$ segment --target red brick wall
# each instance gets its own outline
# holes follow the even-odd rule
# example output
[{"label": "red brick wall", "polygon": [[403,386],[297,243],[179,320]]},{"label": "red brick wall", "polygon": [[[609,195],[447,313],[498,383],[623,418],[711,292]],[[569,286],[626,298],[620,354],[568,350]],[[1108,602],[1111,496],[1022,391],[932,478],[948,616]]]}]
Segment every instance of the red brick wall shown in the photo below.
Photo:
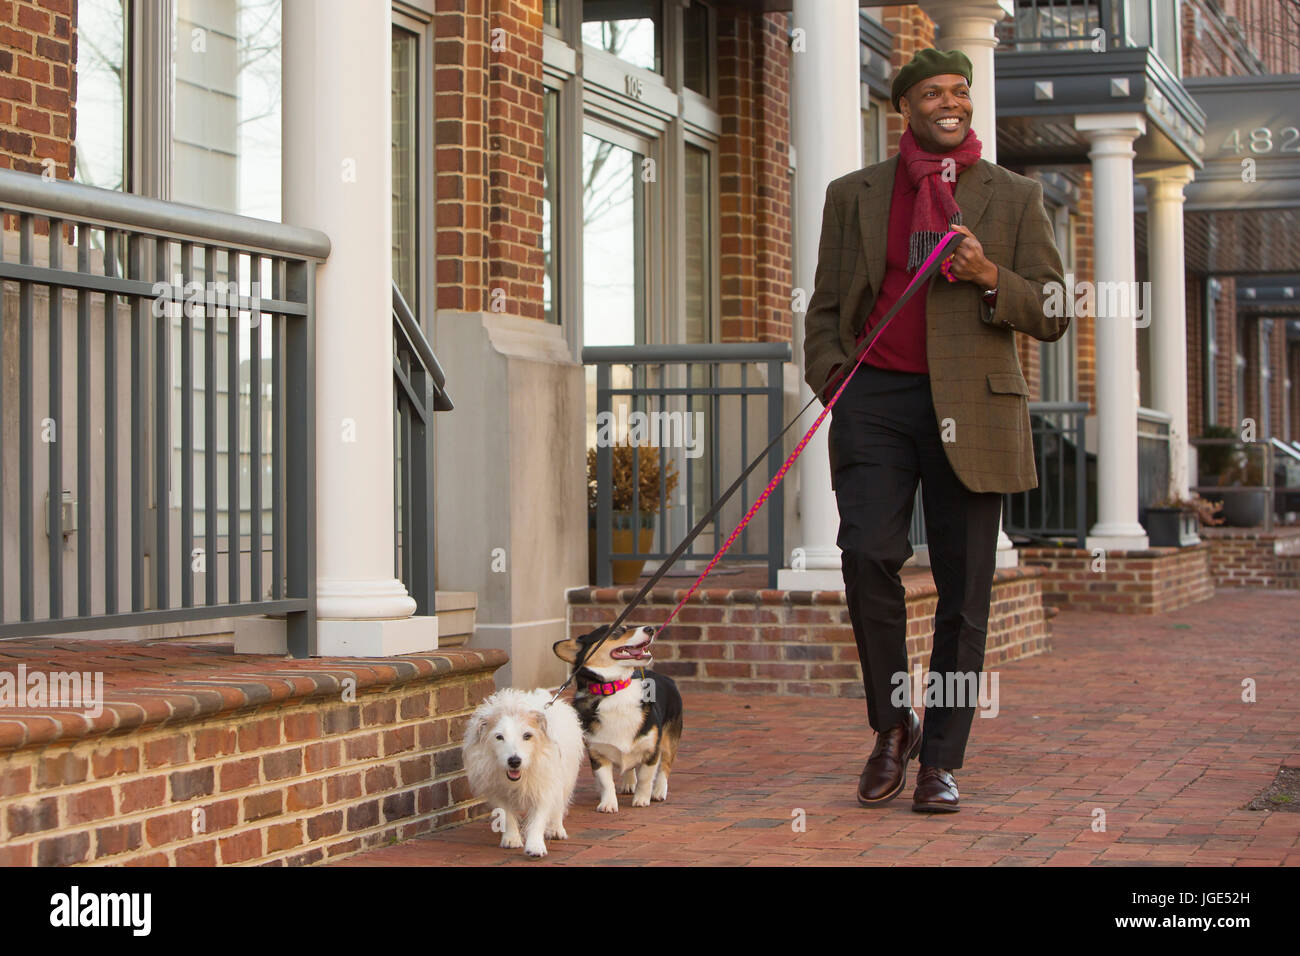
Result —
[{"label": "red brick wall", "polygon": [[1219,586],[1252,587],[1278,589],[1300,589],[1300,531],[1292,529],[1266,534],[1258,529],[1211,528],[1202,530],[1202,537],[1210,544],[1210,570],[1214,580]]},{"label": "red brick wall", "polygon": [[1134,614],[1161,614],[1214,597],[1214,582],[1210,572],[1210,546],[1203,543],[1197,546],[1177,549],[1153,549],[1142,552],[1111,551],[1106,553],[1104,570],[1093,571],[1094,557],[1089,550],[1066,548],[1020,548],[1021,561],[1026,565],[1044,568],[1043,599],[1045,604],[1073,609]]},{"label": "red brick wall", "polygon": [[1269,403],[1271,434],[1281,437],[1284,419],[1285,381],[1287,373],[1286,319],[1273,319],[1269,344],[1269,369],[1270,375],[1267,399]]},{"label": "red brick wall", "polygon": [[718,18],[717,54],[718,58],[718,90],[721,131],[719,146],[719,177],[721,312],[720,321],[721,338],[725,341],[756,341],[757,325],[754,309],[756,244],[756,169],[752,161],[755,136],[752,99],[754,91],[755,18],[736,14]]},{"label": "red brick wall", "polygon": [[437,308],[471,311],[491,309],[493,290],[503,289],[505,313],[534,318],[543,317],[543,261],[540,247],[543,145],[542,27],[540,2],[509,0],[438,0],[434,20],[435,50],[436,234]]},{"label": "red brick wall", "polygon": [[790,308],[793,279],[793,224],[791,182],[789,175],[790,123],[790,51],[788,43],[789,21],[786,14],[763,15],[758,21],[758,56],[755,93],[756,138],[754,160],[757,166],[757,213],[756,283],[758,338],[764,341],[789,341],[793,333]]},{"label": "red brick wall", "polygon": [[[1202,3],[1188,3],[1183,6],[1183,59],[1185,75],[1239,75],[1249,72],[1278,73],[1300,72],[1300,39],[1292,0],[1218,0],[1217,6],[1222,10],[1222,17],[1211,16]],[[1201,37],[1195,36],[1198,19],[1201,26]],[[1235,25],[1226,18],[1235,18]]]},{"label": "red brick wall", "polygon": [[728,9],[718,15],[718,83],[721,130],[719,153],[721,337],[725,341],[787,341],[791,338],[792,236],[791,197],[789,175],[789,106],[790,58],[788,17],[783,13],[760,15]]},{"label": "red brick wall", "polygon": [[42,160],[53,159],[56,178],[71,179],[74,161],[73,142],[75,135],[75,74],[72,68],[76,46],[75,12],[73,0],[0,0],[0,167],[42,174],[45,169]]},{"label": "red brick wall", "polygon": [[489,669],[360,696],[355,704],[303,699],[161,728],[18,751],[0,759],[0,866],[93,864],[181,866],[267,862],[277,865],[304,865],[332,859],[469,819],[483,807],[470,796],[460,751],[463,726],[472,708],[495,689]]},{"label": "red brick wall", "polygon": [[[935,25],[918,5],[884,6],[880,11],[882,25],[894,34],[891,55],[891,77],[920,50],[934,47]],[[886,130],[883,154],[890,156],[897,152],[899,140],[906,127],[901,115],[888,104],[886,115]]]}]

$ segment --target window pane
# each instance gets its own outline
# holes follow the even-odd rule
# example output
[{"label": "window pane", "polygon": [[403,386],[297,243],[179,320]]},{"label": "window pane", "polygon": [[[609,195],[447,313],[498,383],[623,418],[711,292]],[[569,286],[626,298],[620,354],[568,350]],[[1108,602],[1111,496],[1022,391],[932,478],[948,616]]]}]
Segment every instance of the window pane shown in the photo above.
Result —
[{"label": "window pane", "polygon": [[107,189],[123,190],[125,185],[123,146],[125,135],[125,19],[122,0],[80,0],[77,9],[77,56],[76,71],[77,103],[74,180]]},{"label": "window pane", "polygon": [[281,218],[280,172],[281,97],[280,0],[175,0],[172,193],[176,201],[277,221]]},{"label": "window pane", "polygon": [[393,268],[394,282],[418,319],[418,180],[417,117],[418,37],[409,31],[394,26],[392,38],[392,198]]},{"label": "window pane", "polygon": [[661,73],[660,50],[660,0],[583,0],[582,42],[606,51],[635,66]]},{"label": "window pane", "polygon": [[560,7],[560,0],[543,0],[543,13],[544,23],[552,26],[559,27]]},{"label": "window pane", "polygon": [[643,156],[586,133],[583,142],[583,195],[584,344],[589,345],[626,345],[644,342],[645,293],[644,186],[639,173]]},{"label": "window pane", "polygon": [[683,51],[684,83],[686,87],[706,96],[710,94],[709,84],[710,80],[709,67],[711,59],[711,47],[708,22],[708,9],[696,0],[683,13]]},{"label": "window pane", "polygon": [[711,222],[710,155],[706,150],[687,144],[685,152],[685,254],[686,343],[704,343],[712,340],[711,249]]},{"label": "window pane", "polygon": [[544,134],[543,191],[542,214],[543,219],[541,240],[544,260],[544,316],[547,322],[559,323],[557,262],[558,236],[557,212],[559,207],[557,117],[559,96],[557,91],[547,89],[544,100]]}]

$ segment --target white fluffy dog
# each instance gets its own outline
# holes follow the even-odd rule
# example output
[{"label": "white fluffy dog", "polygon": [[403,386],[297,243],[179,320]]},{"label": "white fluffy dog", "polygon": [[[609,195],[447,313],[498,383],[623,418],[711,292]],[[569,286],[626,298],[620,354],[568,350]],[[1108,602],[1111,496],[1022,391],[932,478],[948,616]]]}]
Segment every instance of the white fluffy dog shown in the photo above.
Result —
[{"label": "white fluffy dog", "polygon": [[572,706],[563,699],[546,708],[552,694],[544,690],[525,691],[509,688],[493,693],[476,708],[468,723],[463,744],[464,761],[471,790],[491,806],[494,829],[503,823],[502,848],[524,848],[530,857],[546,856],[545,838],[567,839],[563,820],[574,791],[584,748],[582,726]]}]

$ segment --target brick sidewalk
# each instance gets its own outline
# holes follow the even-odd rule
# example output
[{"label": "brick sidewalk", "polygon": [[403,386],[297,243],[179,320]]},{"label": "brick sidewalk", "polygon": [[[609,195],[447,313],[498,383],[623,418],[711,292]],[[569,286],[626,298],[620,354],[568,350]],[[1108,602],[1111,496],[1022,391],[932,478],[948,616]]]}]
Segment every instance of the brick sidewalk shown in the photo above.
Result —
[{"label": "brick sidewalk", "polygon": [[[1300,593],[1220,589],[1217,598],[1156,619],[1064,611],[1053,620],[1053,653],[1000,668],[1000,715],[975,721],[964,769],[956,774],[964,808],[955,815],[925,816],[909,811],[917,763],[910,763],[906,793],[884,809],[870,811],[856,806],[853,787],[871,745],[863,701],[691,693],[686,700],[686,727],[668,802],[637,810],[626,803],[617,815],[597,814],[594,783],[585,765],[567,822],[569,841],[551,841],[545,862],[499,848],[486,819],[354,856],[338,865],[557,864],[939,864],[1300,865],[1300,813],[1248,811],[1240,808],[1270,784],[1280,764],[1300,765]],[[1249,677],[1257,684],[1257,703],[1242,703],[1242,680]],[[792,812],[805,811],[807,832],[792,832]],[[1105,811],[1105,832],[1092,831],[1096,810]]]}]

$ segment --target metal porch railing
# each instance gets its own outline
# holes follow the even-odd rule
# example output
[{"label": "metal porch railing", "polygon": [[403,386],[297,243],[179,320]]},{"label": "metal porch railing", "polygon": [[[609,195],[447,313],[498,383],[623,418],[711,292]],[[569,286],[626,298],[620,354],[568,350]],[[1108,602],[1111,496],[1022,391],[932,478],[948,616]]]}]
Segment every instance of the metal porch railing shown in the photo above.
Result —
[{"label": "metal porch railing", "polygon": [[434,468],[433,413],[454,408],[446,389],[446,377],[428,341],[395,283],[392,292],[394,348],[394,443],[397,456],[395,471],[395,573],[416,603],[415,615],[426,616],[435,612],[436,586],[433,484]]},{"label": "metal porch railing", "polygon": [[315,652],[314,292],[316,264],[329,255],[329,240],[320,232],[0,170],[0,204],[6,229],[0,257],[4,332],[0,339],[0,414],[4,451],[0,495],[0,638],[268,614],[286,616],[290,652],[301,657]]},{"label": "metal porch railing", "polygon": [[[663,561],[745,466],[783,427],[783,364],[791,359],[791,347],[783,342],[721,344],[587,347],[581,352],[584,364],[594,367],[596,420],[589,423],[588,448],[595,448],[594,528],[596,584],[606,586],[612,582],[612,561]],[[629,454],[631,501],[622,523],[635,530],[645,524],[653,531],[651,548],[643,551],[638,533],[631,534],[631,551],[613,552],[615,445],[631,438],[634,445],[638,421],[657,433],[645,436],[657,443],[659,513],[647,515],[641,505],[641,454]],[[784,497],[779,485],[764,506],[766,513],[751,523],[722,561],[729,564],[762,563],[767,565],[769,586],[775,587],[777,573],[784,564]],[[679,567],[710,560],[784,460],[785,451],[778,445],[682,558]],[[676,495],[668,495],[668,471],[679,476]]]},{"label": "metal porch railing", "polygon": [[1088,413],[1088,403],[1031,402],[1029,406],[1036,464],[1039,482],[1038,487],[1024,492],[1006,495],[1004,499],[1004,527],[1008,534],[1018,534],[1037,539],[1073,539],[1075,547],[1083,548],[1088,528],[1088,458],[1085,445],[1085,419]]},{"label": "metal porch railing", "polygon": [[1000,48],[1024,51],[1076,49],[1092,50],[1098,29],[1104,34],[1105,50],[1123,46],[1127,33],[1127,0],[1016,0],[1013,17],[999,23],[995,29]]}]

